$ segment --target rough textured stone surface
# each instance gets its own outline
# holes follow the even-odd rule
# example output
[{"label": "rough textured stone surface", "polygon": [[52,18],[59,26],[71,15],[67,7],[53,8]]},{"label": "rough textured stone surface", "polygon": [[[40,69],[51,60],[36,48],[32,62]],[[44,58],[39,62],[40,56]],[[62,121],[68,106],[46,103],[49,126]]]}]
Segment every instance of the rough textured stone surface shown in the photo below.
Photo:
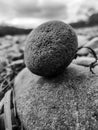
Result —
[{"label": "rough textured stone surface", "polygon": [[94,68],[95,75],[90,72],[89,71],[89,67],[87,70],[87,68],[71,64],[66,70],[65,72],[57,77],[50,79],[44,78],[33,74],[26,68],[17,76],[15,80],[15,84],[16,102],[18,115],[26,130],[98,130],[98,67]]},{"label": "rough textured stone surface", "polygon": [[60,74],[71,62],[76,52],[78,44],[77,42],[77,38],[75,33],[71,26],[59,21],[49,21],[39,26],[34,30],[31,32],[27,39],[26,43],[26,47],[24,55],[25,55],[25,62],[28,68],[34,73],[38,75],[44,76],[49,77],[47,76],[52,76]]}]

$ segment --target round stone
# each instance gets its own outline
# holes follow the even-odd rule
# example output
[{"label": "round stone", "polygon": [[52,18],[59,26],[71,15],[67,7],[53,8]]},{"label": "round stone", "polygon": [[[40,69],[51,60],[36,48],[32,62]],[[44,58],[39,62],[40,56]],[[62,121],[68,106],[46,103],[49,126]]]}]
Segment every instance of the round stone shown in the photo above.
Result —
[{"label": "round stone", "polygon": [[75,56],[78,45],[76,33],[75,32],[71,26],[60,21],[50,21],[45,23],[44,23],[39,26],[32,31],[29,35],[26,41],[26,45],[24,55],[25,63],[26,65],[32,73],[42,76],[48,77],[52,77],[58,75],[64,71],[66,67],[70,64],[74,57]]}]

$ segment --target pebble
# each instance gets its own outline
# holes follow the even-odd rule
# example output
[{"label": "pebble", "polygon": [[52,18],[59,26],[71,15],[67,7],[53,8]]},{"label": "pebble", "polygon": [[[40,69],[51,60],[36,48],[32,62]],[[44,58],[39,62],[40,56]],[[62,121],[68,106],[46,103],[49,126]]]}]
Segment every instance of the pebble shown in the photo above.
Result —
[{"label": "pebble", "polygon": [[26,46],[24,54],[25,63],[26,65],[32,73],[42,76],[48,77],[52,77],[58,75],[64,71],[66,67],[70,64],[73,59],[76,52],[78,46],[77,37],[75,32],[71,26],[63,22],[59,21],[50,21],[45,23],[44,23],[39,26],[30,33],[26,41]]}]

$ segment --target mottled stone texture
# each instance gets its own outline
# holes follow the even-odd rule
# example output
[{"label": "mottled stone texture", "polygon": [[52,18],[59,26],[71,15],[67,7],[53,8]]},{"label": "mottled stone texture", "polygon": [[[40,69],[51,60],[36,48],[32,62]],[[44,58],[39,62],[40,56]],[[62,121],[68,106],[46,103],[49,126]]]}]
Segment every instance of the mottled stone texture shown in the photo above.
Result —
[{"label": "mottled stone texture", "polygon": [[77,42],[77,38],[75,33],[71,26],[59,21],[49,21],[51,22],[47,22],[39,26],[31,32],[26,41],[26,45],[25,54],[24,52],[26,66],[34,73],[38,75],[43,76],[49,77],[57,75],[61,73],[71,62],[76,52],[78,44]]},{"label": "mottled stone texture", "polygon": [[65,70],[65,72],[57,77],[49,79],[50,78],[44,78],[33,74],[26,68],[16,77],[15,82],[16,103],[18,115],[26,130],[98,130],[98,67],[96,67],[93,71],[97,73],[93,75],[89,70],[89,69],[72,64]]}]

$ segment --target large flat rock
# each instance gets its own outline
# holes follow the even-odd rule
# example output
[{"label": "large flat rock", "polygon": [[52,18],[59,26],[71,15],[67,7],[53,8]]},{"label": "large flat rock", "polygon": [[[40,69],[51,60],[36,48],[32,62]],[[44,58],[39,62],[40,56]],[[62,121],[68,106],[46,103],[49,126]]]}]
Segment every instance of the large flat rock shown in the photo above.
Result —
[{"label": "large flat rock", "polygon": [[95,74],[93,74],[88,70],[90,69],[72,64],[71,64],[63,74],[55,78],[49,79],[44,78],[33,74],[26,68],[22,70],[16,78],[15,82],[16,104],[19,117],[24,126],[26,130],[98,130],[98,66],[97,68],[96,66],[94,70]]}]

